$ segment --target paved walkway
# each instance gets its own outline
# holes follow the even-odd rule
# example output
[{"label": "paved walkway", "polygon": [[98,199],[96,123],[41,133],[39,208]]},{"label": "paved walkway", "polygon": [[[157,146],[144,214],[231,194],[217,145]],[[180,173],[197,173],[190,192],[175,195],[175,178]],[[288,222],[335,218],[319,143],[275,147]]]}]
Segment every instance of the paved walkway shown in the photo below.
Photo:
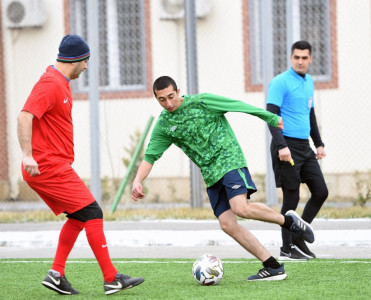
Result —
[{"label": "paved walkway", "polygon": [[[254,258],[248,253],[231,238],[220,230],[218,222],[213,221],[162,220],[160,221],[127,221],[105,222],[105,228],[106,236],[112,258],[194,258],[204,253],[211,253],[223,258]],[[316,235],[316,240],[310,247],[313,252],[317,254],[318,258],[371,258],[371,219],[316,219],[313,223]],[[0,224],[0,258],[50,258],[54,256],[60,230],[64,222],[49,222],[46,223]],[[279,248],[281,243],[280,226],[251,220],[238,222],[249,229],[274,256],[279,256]],[[69,258],[92,258],[93,254],[89,246],[84,233],[79,236]]]}]

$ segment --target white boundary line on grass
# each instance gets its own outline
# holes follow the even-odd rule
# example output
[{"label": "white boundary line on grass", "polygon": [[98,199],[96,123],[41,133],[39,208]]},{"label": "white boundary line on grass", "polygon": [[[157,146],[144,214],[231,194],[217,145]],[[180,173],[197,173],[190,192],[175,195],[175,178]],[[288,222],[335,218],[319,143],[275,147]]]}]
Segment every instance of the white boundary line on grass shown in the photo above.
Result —
[{"label": "white boundary line on grass", "polygon": [[[194,260],[190,259],[191,260],[177,261],[169,261],[139,260],[121,261],[113,260],[113,264],[125,264],[129,263],[148,264],[152,263],[161,264],[165,264],[176,263],[180,264],[185,263],[193,263]],[[18,260],[6,261],[0,260],[0,264],[15,263],[52,263],[53,261],[42,260],[38,261],[34,260]],[[371,264],[371,261],[362,261],[358,260],[344,261],[337,260],[333,260],[325,261],[328,263],[338,263],[351,264],[356,263],[367,264]],[[259,261],[232,261],[224,260],[222,264],[235,264],[248,263],[246,264],[255,263],[262,263]],[[71,260],[66,263],[89,264],[94,264],[98,263],[94,260],[88,261],[79,261]],[[302,263],[307,261],[284,261],[284,263]],[[322,260],[315,260],[310,263],[318,263],[325,262]]]}]

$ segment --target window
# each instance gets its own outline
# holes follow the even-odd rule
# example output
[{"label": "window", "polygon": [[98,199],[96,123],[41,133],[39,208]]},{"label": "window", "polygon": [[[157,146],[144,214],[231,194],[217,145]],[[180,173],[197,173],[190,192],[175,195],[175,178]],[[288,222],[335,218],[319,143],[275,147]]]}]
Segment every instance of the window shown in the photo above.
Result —
[{"label": "window", "polygon": [[[303,40],[308,40],[312,45],[312,54],[314,58],[308,72],[312,75],[316,83],[334,83],[335,77],[333,73],[337,71],[336,56],[336,48],[334,26],[335,22],[334,20],[335,0],[271,0],[272,10],[272,29],[273,57],[273,66],[274,76],[286,70],[290,66],[289,57],[291,53],[291,44],[293,43],[288,44],[288,35],[292,36],[292,41]],[[247,85],[247,90],[254,90],[263,83],[262,76],[262,44],[261,31],[263,19],[261,19],[262,1],[258,0],[245,0],[244,7],[247,10],[245,24],[247,31],[245,42],[246,49],[245,53],[246,61]]]},{"label": "window", "polygon": [[[135,92],[148,90],[148,69],[150,68],[147,57],[148,46],[148,42],[146,22],[148,22],[146,11],[148,9],[147,0],[99,0],[99,18],[97,21],[99,25],[99,84],[101,92]],[[87,40],[88,33],[87,30],[88,26],[87,11],[89,9],[88,0],[69,0],[70,20],[71,33],[82,35]],[[88,91],[88,77],[86,73],[83,73],[83,80],[76,81],[74,88],[77,93],[83,93]]]}]

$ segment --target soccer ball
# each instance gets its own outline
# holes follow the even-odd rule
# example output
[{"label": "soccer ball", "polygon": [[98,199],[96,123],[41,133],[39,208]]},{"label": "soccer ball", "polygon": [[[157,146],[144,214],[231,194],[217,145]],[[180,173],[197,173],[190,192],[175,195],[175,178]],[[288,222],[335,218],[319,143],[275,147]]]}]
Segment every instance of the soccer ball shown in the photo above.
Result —
[{"label": "soccer ball", "polygon": [[215,285],[219,283],[223,277],[224,273],[223,265],[221,261],[218,257],[208,254],[204,254],[195,261],[193,265],[192,272],[195,279],[199,284],[204,285]]}]

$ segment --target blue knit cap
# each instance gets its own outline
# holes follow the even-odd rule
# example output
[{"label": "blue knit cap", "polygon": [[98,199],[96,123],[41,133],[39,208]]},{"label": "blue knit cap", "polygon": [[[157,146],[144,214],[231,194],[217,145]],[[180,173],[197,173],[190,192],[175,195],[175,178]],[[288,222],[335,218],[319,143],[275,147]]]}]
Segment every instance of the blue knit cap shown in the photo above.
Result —
[{"label": "blue knit cap", "polygon": [[90,57],[90,51],[89,47],[82,37],[75,35],[67,35],[63,37],[63,38],[59,46],[59,52],[57,60],[59,62],[77,62],[82,61]]}]

